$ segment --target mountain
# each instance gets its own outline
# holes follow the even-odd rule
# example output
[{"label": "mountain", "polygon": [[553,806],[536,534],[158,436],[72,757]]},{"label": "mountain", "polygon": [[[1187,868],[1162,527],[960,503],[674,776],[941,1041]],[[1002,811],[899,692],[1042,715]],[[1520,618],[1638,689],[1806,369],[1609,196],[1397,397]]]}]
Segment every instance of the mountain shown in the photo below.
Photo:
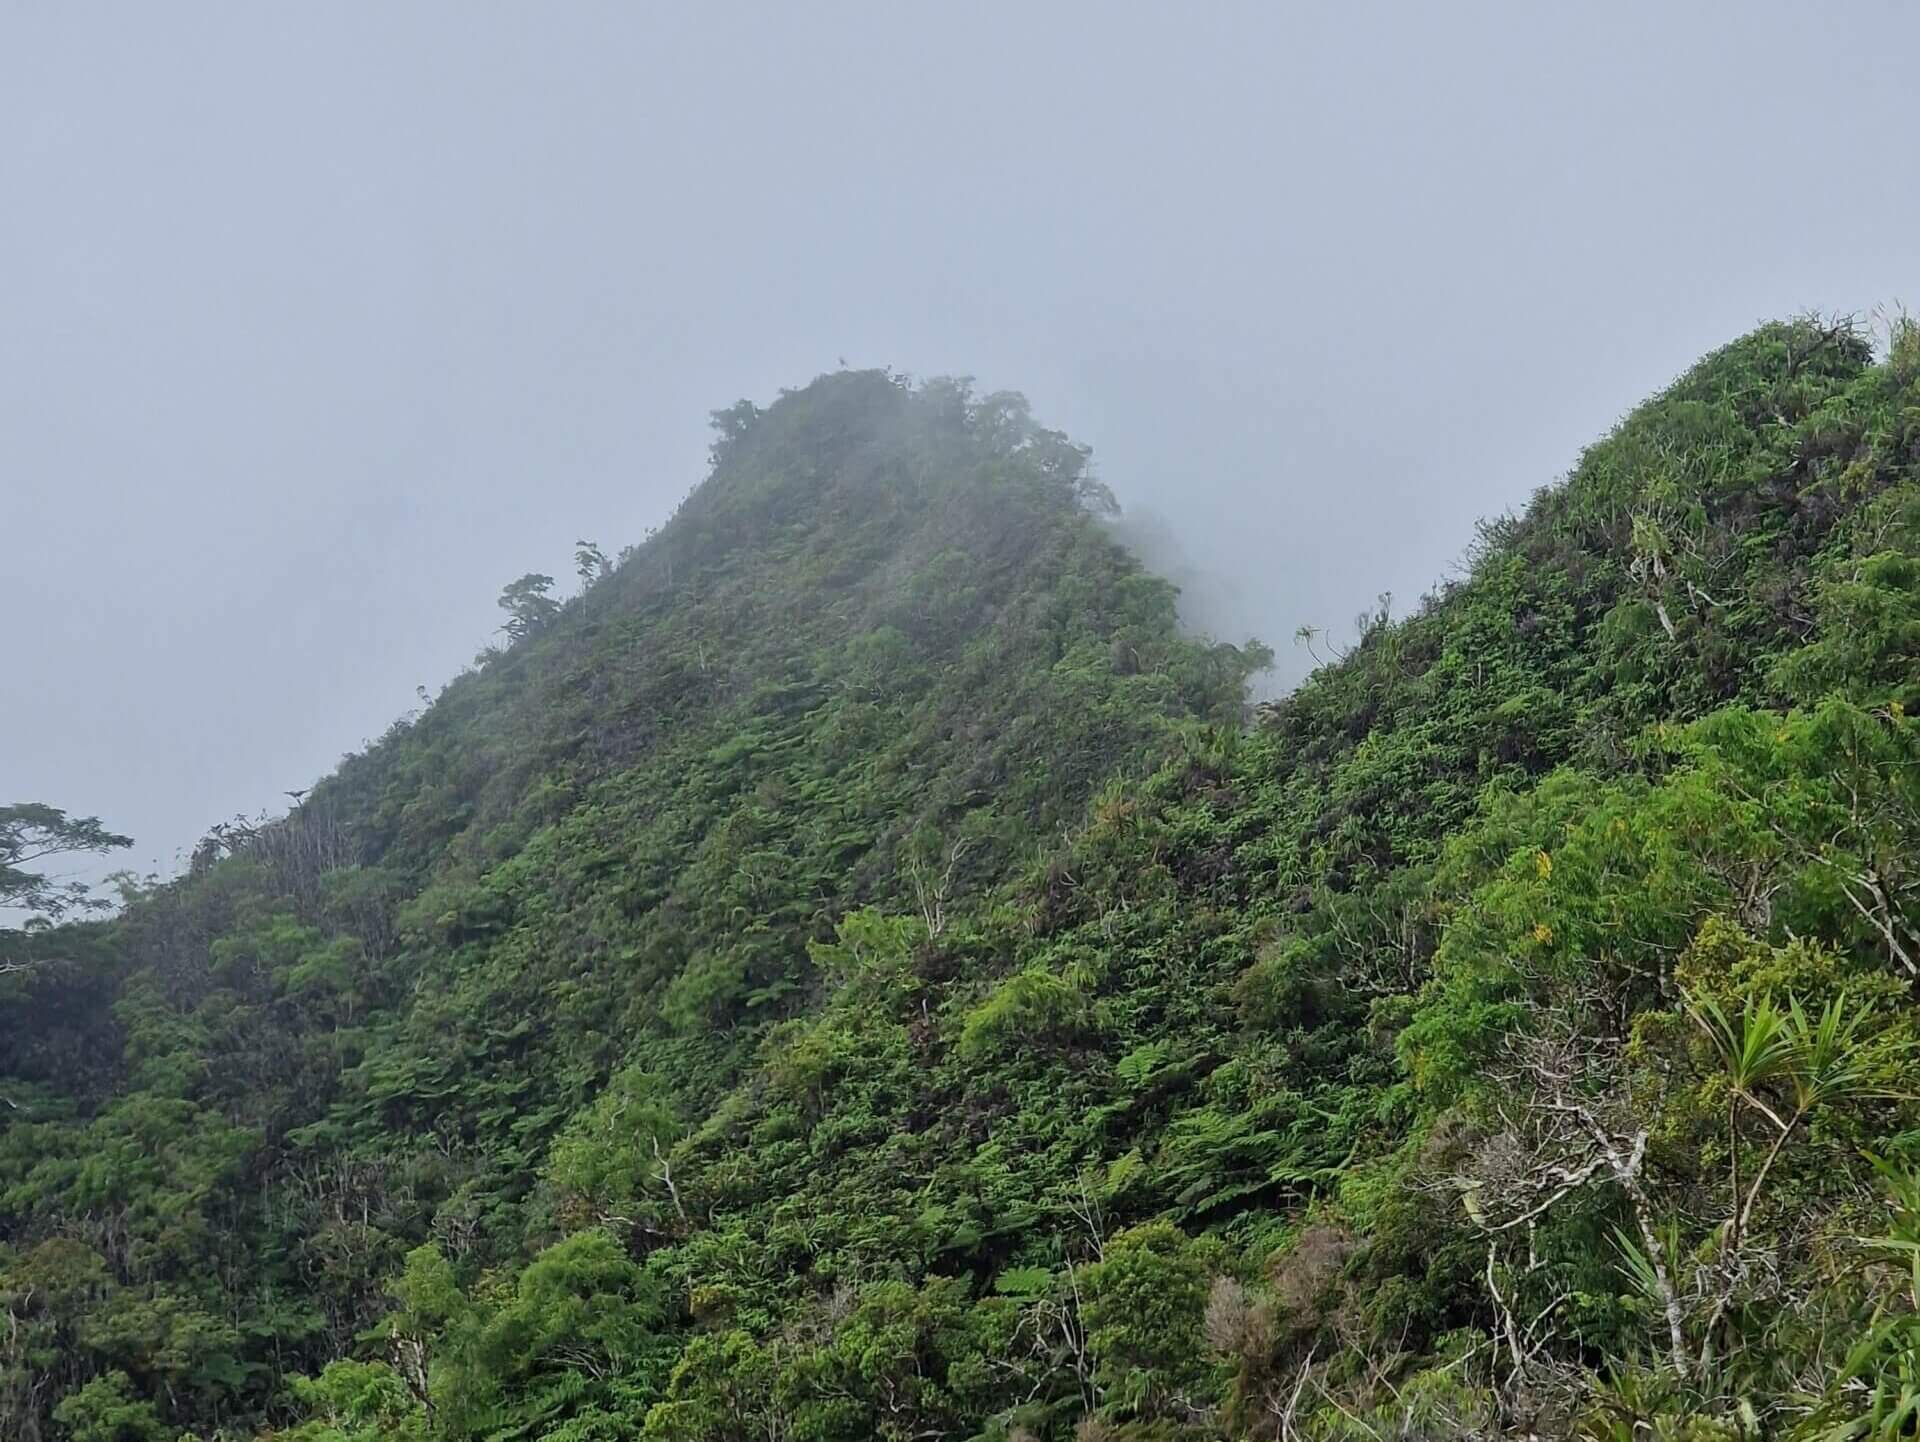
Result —
[{"label": "mountain", "polygon": [[717,414],[713,472],[663,528],[611,566],[583,546],[579,595],[531,575],[507,589],[509,640],[274,821],[213,834],[184,878],[133,894],[121,916],[18,935],[6,988],[0,1150],[0,1419],[18,1436],[617,1439],[1103,1438],[1864,1435],[1920,1391],[1920,1334],[1900,1248],[1920,1238],[1915,981],[1920,952],[1920,337],[1896,326],[1882,357],[1847,323],[1771,324],[1710,357],[1632,415],[1521,515],[1484,526],[1469,572],[1400,621],[1382,612],[1293,695],[1248,713],[1244,686],[1270,656],[1181,634],[1173,594],[1119,544],[1083,449],[1034,423],[1020,398],[854,371]]}]

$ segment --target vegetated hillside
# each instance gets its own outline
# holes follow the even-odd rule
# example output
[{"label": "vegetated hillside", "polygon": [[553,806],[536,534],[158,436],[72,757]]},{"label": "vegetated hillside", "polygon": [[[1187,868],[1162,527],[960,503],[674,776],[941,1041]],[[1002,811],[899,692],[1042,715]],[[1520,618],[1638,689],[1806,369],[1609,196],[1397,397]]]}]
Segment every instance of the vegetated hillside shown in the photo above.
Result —
[{"label": "vegetated hillside", "polygon": [[[661,533],[626,558],[562,607],[529,584],[509,589],[516,640],[320,785],[285,822],[215,833],[184,880],[141,897],[118,923],[27,938],[51,963],[10,977],[0,1178],[5,1292],[19,1325],[5,1333],[0,1435],[34,1435],[70,1401],[69,1431],[150,1403],[162,1424],[241,1430],[292,1416],[288,1377],[365,1353],[410,1249],[434,1241],[470,1282],[484,1268],[508,1269],[582,1225],[551,1148],[562,1137],[579,1152],[591,1100],[657,1084],[668,1152],[740,1084],[776,1026],[819,1005],[832,980],[808,948],[868,902],[939,910],[1003,882],[1080,817],[1096,784],[1155,765],[1179,720],[1240,718],[1243,677],[1265,657],[1177,636],[1171,592],[1104,536],[1083,451],[1031,424],[1019,399],[859,372],[826,377],[761,414],[744,404],[720,416],[714,473]],[[660,1299],[632,1313],[666,1360],[686,1302],[635,1271],[630,1285]],[[694,1236],[676,1211],[669,1227],[619,1233],[623,1257]],[[557,1253],[615,1265],[594,1231]],[[621,1184],[654,1189],[652,1154]],[[648,1393],[623,1379],[617,1395],[643,1410]]]},{"label": "vegetated hillside", "polygon": [[1902,327],[1879,363],[1850,326],[1770,325],[1711,357],[1629,418],[1520,518],[1487,528],[1469,575],[1404,621],[1374,617],[1351,652],[1247,727],[1239,687],[1261,654],[1181,640],[1167,587],[1138,572],[1090,515],[1083,456],[1007,400],[850,374],[721,417],[714,475],[661,534],[555,614],[521,591],[517,640],[271,825],[104,925],[41,934],[41,963],[10,978],[9,1126],[0,1144],[5,1421],[17,1432],[91,1439],[282,1428],[301,1438],[935,1438],[1901,1435],[1920,1365],[1905,1245],[1920,1241],[1914,992],[1920,923],[1920,339]]}]

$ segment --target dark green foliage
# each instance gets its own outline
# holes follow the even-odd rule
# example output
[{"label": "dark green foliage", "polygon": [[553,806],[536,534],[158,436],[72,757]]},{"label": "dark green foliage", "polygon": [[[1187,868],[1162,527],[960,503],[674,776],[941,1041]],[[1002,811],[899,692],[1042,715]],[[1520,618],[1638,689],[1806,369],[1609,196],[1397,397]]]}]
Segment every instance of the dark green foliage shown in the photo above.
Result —
[{"label": "dark green foliage", "polygon": [[1920,365],[1908,331],[1878,364],[1850,327],[1771,325],[1711,357],[1629,418],[1521,516],[1487,527],[1469,574],[1403,621],[1375,614],[1350,652],[1247,727],[1241,685],[1265,654],[1181,638],[1168,586],[1142,573],[1102,530],[1084,451],[1033,424],[1019,399],[853,372],[716,416],[715,472],[663,530],[609,571],[582,545],[583,593],[563,603],[523,583],[516,636],[277,822],[231,838],[115,922],[62,930],[59,964],[0,981],[37,1036],[0,1066],[17,1107],[0,1142],[0,1295],[15,1323],[1,1363],[6,1426],[186,1427],[347,1442],[377,1437],[844,1439],[1570,1434],[1731,1436],[1892,1416],[1904,1394],[1861,1379],[1910,1366],[1912,1300],[1863,1236],[1889,1236],[1868,1151],[1911,1188],[1920,907],[1920,729],[1910,713],[1920,613]]}]

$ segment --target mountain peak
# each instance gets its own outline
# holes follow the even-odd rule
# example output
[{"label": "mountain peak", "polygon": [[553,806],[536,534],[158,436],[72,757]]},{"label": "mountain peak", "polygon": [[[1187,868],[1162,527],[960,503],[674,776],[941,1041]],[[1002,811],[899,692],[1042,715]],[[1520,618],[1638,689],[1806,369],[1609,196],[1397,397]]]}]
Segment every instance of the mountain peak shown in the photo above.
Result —
[{"label": "mountain peak", "polygon": [[1656,1430],[1708,1413],[1850,1426],[1868,1386],[1913,1364],[1902,1295],[1875,1270],[1841,1267],[1883,1158],[1894,1246],[1915,1228],[1910,1086],[1920,853],[1920,343],[1904,329],[1881,361],[1846,324],[1770,325],[1707,358],[1589,448],[1569,478],[1485,529],[1468,573],[1399,620],[1383,605],[1297,692],[1247,724],[1245,681],[1268,655],[1183,634],[1172,591],[1118,544],[1085,449],[1035,422],[1019,396],[845,369],[716,415],[712,473],[664,527],[564,603],[522,587],[513,637],[273,822],[217,837],[187,876],[135,898],[121,917],[23,935],[0,992],[16,1019],[0,1069],[0,1291],[13,1317],[0,1398],[17,1431],[172,1438],[181,1427],[302,1438],[1154,1438],[1397,1433],[1415,1396],[1440,1436],[1552,1430],[1590,1412]]}]

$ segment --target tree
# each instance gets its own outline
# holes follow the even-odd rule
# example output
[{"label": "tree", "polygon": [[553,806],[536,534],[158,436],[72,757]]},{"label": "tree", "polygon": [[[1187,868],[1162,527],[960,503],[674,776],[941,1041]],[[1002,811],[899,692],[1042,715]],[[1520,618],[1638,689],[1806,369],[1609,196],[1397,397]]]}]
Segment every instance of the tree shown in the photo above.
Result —
[{"label": "tree", "polygon": [[1161,1220],[1121,1232],[1105,1244],[1099,1261],[1084,1270],[1083,1320],[1092,1352],[1097,1356],[1100,1381],[1125,1409],[1148,1415],[1176,1415],[1186,1394],[1200,1390],[1207,1370],[1202,1334],[1210,1280],[1188,1238],[1170,1223]]},{"label": "tree", "polygon": [[116,1370],[87,1383],[54,1408],[54,1418],[75,1442],[166,1442],[178,1433],[163,1423],[153,1405],[135,1395],[126,1374]]},{"label": "tree", "polygon": [[607,575],[612,569],[611,564],[602,549],[595,543],[580,539],[576,544],[575,560],[577,572],[585,589]]},{"label": "tree", "polygon": [[104,907],[107,903],[90,898],[88,885],[79,881],[64,882],[29,869],[36,862],[63,855],[102,854],[133,845],[131,838],[107,831],[97,817],[72,818],[58,808],[39,803],[22,803],[0,808],[0,910],[22,910],[41,918],[56,918],[71,910]]},{"label": "tree", "polygon": [[717,467],[731,455],[761,417],[761,410],[750,401],[743,399],[729,407],[709,413],[711,425],[716,434],[710,449],[710,462]]},{"label": "tree", "polygon": [[555,583],[553,576],[537,573],[527,573],[504,588],[498,599],[498,605],[510,614],[503,628],[512,640],[518,641],[546,624],[559,614],[560,606],[548,594]]},{"label": "tree", "polygon": [[424,1435],[425,1414],[393,1369],[383,1362],[364,1362],[343,1358],[330,1362],[318,1377],[295,1376],[289,1380],[294,1397],[314,1414],[311,1420],[283,1435],[301,1442],[393,1442],[400,1438],[415,1439]]}]

